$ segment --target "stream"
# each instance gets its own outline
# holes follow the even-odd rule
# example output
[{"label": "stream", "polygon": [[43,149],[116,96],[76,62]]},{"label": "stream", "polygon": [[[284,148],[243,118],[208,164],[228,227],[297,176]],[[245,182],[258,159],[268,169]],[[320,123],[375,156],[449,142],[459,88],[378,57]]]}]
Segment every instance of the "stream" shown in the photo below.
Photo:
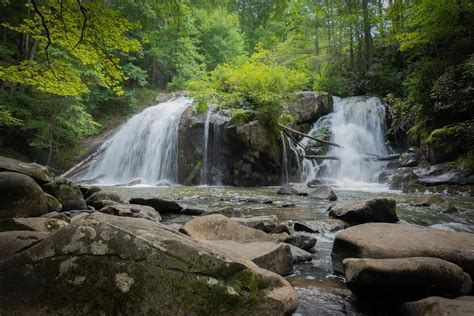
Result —
[{"label": "stream", "polygon": [[[102,190],[119,194],[122,198],[141,197],[145,198],[158,197],[177,200],[181,203],[211,211],[227,207],[231,207],[242,212],[243,216],[276,215],[280,221],[287,222],[296,221],[309,224],[315,220],[327,218],[326,210],[330,202],[299,196],[281,196],[276,194],[278,187],[257,187],[253,188],[200,186],[170,186],[166,187],[146,186],[106,186]],[[317,240],[312,262],[295,264],[295,273],[287,278],[297,291],[300,297],[300,305],[294,315],[351,315],[358,314],[358,307],[355,298],[345,286],[342,278],[332,274],[331,261],[330,257],[332,245],[336,232],[323,232],[312,234]],[[379,197],[387,197],[394,198],[397,202],[397,213],[400,219],[401,223],[410,225],[433,226],[437,228],[468,232],[474,233],[474,197],[443,196],[444,200],[452,201],[458,209],[459,213],[443,214],[428,207],[419,207],[411,205],[422,199],[424,195],[410,195],[388,190],[379,185],[370,189],[361,190],[343,189],[334,188],[338,198],[338,203],[343,203]],[[179,215],[163,216],[163,224],[181,224],[191,219],[191,216]]]}]

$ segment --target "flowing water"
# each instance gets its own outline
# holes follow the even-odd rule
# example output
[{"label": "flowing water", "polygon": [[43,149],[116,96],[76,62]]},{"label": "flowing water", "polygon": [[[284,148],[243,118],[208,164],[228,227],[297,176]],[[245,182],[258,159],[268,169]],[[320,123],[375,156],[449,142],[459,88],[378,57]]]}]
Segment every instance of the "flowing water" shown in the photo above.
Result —
[{"label": "flowing water", "polygon": [[[290,222],[297,221],[310,224],[319,219],[327,218],[327,208],[330,202],[298,196],[280,196],[276,194],[277,187],[244,188],[232,187],[189,187],[185,186],[155,187],[133,186],[135,187],[105,187],[104,190],[119,194],[125,199],[133,197],[160,197],[178,200],[183,204],[204,209],[210,211],[229,206],[241,211],[245,216],[253,216],[274,214],[283,222]],[[330,256],[335,232],[322,231],[316,234],[311,234],[317,241],[312,261],[307,263],[300,263],[295,265],[295,273],[287,278],[300,295],[300,306],[294,315],[355,315],[360,312],[357,302],[345,285],[342,279],[333,275]],[[443,229],[462,231],[474,233],[474,218],[462,212],[451,214],[443,214],[426,207],[417,207],[410,205],[423,197],[419,195],[408,195],[392,191],[376,192],[347,190],[335,188],[339,203],[343,203],[378,197],[387,197],[397,199],[397,212],[401,220],[401,224],[431,226]],[[474,197],[443,196],[444,199],[454,202],[460,210],[474,210]],[[164,216],[163,223],[181,224],[191,219],[191,216]]]},{"label": "flowing water", "polygon": [[[330,141],[339,145],[341,147],[331,146],[325,154],[329,156],[334,156],[338,160],[324,160],[319,165],[315,162],[307,159],[303,160],[302,180],[307,181],[317,178],[333,179],[336,185],[342,187],[359,187],[361,183],[365,184],[375,182],[377,175],[388,163],[369,160],[371,156],[385,156],[390,152],[385,144],[386,138],[385,107],[381,100],[375,97],[351,97],[342,99],[334,96],[334,111],[318,120],[308,134],[321,138],[326,134],[330,134]],[[311,140],[305,137],[302,141],[303,146],[318,146]]]},{"label": "flowing water", "polygon": [[176,159],[178,155],[178,125],[182,112],[192,103],[191,99],[181,97],[148,108],[134,116],[121,127],[118,132],[105,142],[99,151],[104,150],[103,154],[89,166],[87,170],[78,176],[78,180],[98,179],[97,184],[126,184],[134,181],[139,183],[153,185],[161,183],[177,183],[178,165]]},{"label": "flowing water", "polygon": [[208,184],[208,153],[209,133],[209,129],[210,121],[212,113],[212,108],[208,107],[204,128],[204,136],[203,145],[204,143],[203,152],[202,164],[201,173],[201,184]]}]

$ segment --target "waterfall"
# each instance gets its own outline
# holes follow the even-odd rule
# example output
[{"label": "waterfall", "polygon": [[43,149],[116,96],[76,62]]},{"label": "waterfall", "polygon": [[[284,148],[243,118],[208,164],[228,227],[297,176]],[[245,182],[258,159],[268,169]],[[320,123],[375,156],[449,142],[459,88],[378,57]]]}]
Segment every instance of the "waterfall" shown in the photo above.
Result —
[{"label": "waterfall", "polygon": [[208,153],[209,133],[209,129],[210,121],[212,113],[212,109],[209,107],[207,111],[207,113],[204,128],[203,154],[201,172],[201,184],[208,184],[208,175],[207,177],[208,171]]},{"label": "waterfall", "polygon": [[98,160],[93,161],[86,171],[79,176],[81,180],[96,179],[101,178],[100,184],[126,184],[133,181],[144,184],[154,185],[168,183],[176,183],[178,179],[178,130],[180,117],[184,110],[192,103],[191,99],[180,97],[148,108],[130,119],[109,139],[104,143],[99,151],[104,151]]},{"label": "waterfall", "polygon": [[[334,96],[334,111],[318,120],[313,126],[309,134],[321,138],[326,133],[330,135],[331,142],[341,145],[341,148],[332,146],[323,154],[336,157],[340,160],[323,160],[319,166],[314,162],[304,159],[302,180],[307,181],[314,179],[315,177],[332,179],[342,185],[364,182],[368,183],[375,182],[376,176],[386,164],[386,162],[366,161],[367,153],[384,156],[390,152],[385,144],[386,129],[385,118],[385,107],[379,98],[373,97],[352,97],[341,99]],[[311,140],[306,138],[302,142],[305,147],[319,147]]]},{"label": "waterfall", "polygon": [[281,176],[282,180],[282,184],[285,184],[289,182],[289,175],[288,168],[289,170],[288,161],[288,157],[286,144],[286,140],[287,140],[283,132],[279,133],[281,134],[280,136],[282,143],[282,174]]}]

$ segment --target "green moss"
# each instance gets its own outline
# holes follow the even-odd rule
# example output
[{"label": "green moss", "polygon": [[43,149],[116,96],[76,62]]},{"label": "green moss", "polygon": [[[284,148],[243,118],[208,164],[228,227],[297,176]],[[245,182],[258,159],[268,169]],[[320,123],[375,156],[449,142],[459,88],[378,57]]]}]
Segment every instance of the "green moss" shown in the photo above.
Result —
[{"label": "green moss", "polygon": [[253,111],[246,111],[243,109],[232,109],[231,112],[231,119],[230,123],[233,125],[242,125],[250,122],[256,118],[256,113]]},{"label": "green moss", "polygon": [[472,149],[474,142],[474,130],[473,121],[458,124],[445,126],[435,130],[423,141],[430,149],[430,154],[436,157],[436,163],[447,161],[452,161],[456,159],[461,155],[472,154]]}]

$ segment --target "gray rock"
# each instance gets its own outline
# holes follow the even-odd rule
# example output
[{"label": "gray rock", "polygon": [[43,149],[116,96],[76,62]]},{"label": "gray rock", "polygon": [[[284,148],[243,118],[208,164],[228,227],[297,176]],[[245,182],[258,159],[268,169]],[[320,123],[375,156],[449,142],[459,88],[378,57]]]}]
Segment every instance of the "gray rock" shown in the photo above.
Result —
[{"label": "gray rock", "polygon": [[288,183],[280,187],[277,192],[278,195],[297,195],[298,193],[298,192],[294,187],[292,184]]},{"label": "gray rock", "polygon": [[61,219],[38,217],[34,217],[32,218],[14,218],[2,220],[0,222],[0,232],[11,231],[26,231],[49,232],[53,232],[67,225],[69,223]]},{"label": "gray rock", "polygon": [[290,113],[294,116],[296,120],[296,124],[311,123],[315,122],[320,117],[330,113],[333,111],[333,103],[332,96],[326,93],[322,92],[300,91],[302,92],[295,92],[295,99],[291,102],[288,103],[288,109]]},{"label": "gray rock", "polygon": [[237,218],[243,217],[243,214],[240,210],[236,210],[232,207],[228,206],[217,210],[207,212],[203,214],[205,215],[220,214],[230,218],[232,217]]},{"label": "gray rock", "polygon": [[112,205],[106,206],[98,211],[100,212],[112,215],[130,217],[138,218],[142,218],[150,220],[160,222],[161,218],[160,214],[153,208],[148,206],[143,205],[131,204],[116,204]]},{"label": "gray rock", "polygon": [[[108,193],[101,191],[97,191],[99,192],[94,193],[87,198],[86,201],[87,205],[93,206],[95,209],[99,209],[105,206],[107,206],[100,202],[101,201],[107,200],[109,201],[113,201],[119,203],[124,203],[123,199],[118,195],[113,193]],[[138,204],[140,203],[135,203]]]},{"label": "gray rock", "polygon": [[341,232],[337,233],[333,246],[331,255],[333,267],[336,272],[343,273],[343,266],[342,261],[347,258],[376,258],[381,259],[415,257],[432,257],[442,259],[453,263],[459,266],[473,278],[474,272],[474,234],[446,231],[428,228],[424,228],[398,224],[374,223],[368,223],[351,227]]},{"label": "gray rock", "polygon": [[273,272],[283,276],[286,276],[293,273],[293,257],[289,245],[272,242],[256,242],[242,243],[229,240],[206,240],[208,241],[201,241],[213,249],[217,249],[223,252],[233,253],[237,256],[241,256],[254,262],[259,267]]},{"label": "gray rock", "polygon": [[312,225],[310,226],[315,230],[319,232],[333,232],[344,229],[350,226],[351,225],[347,222],[339,219],[332,218],[328,218],[324,219],[307,222],[308,225]]},{"label": "gray rock", "polygon": [[129,203],[133,204],[137,204],[144,205],[152,207],[161,214],[180,214],[183,209],[183,207],[176,202],[174,201],[166,200],[158,198],[151,198],[147,199],[143,198],[133,198],[129,200]]},{"label": "gray rock", "polygon": [[124,203],[114,201],[112,200],[98,200],[96,201],[92,201],[88,202],[88,206],[91,207],[92,207],[96,210],[99,210],[105,207],[113,205],[120,205]]},{"label": "gray rock", "polygon": [[294,264],[295,263],[307,262],[312,261],[313,257],[313,255],[309,252],[298,247],[296,247],[290,244],[288,244],[290,248]]},{"label": "gray rock", "polygon": [[62,210],[62,204],[53,196],[49,194],[45,193],[46,198],[49,210],[54,212],[54,211],[58,212]]},{"label": "gray rock", "polygon": [[291,235],[284,241],[287,243],[304,250],[309,250],[313,248],[316,244],[317,240],[314,237],[306,235]]},{"label": "gray rock", "polygon": [[102,190],[99,187],[95,186],[87,186],[79,185],[79,187],[84,198],[86,199],[93,194],[100,191]]},{"label": "gray rock", "polygon": [[273,233],[277,228],[279,232],[283,232],[290,233],[287,227],[281,223],[275,215],[268,215],[264,216],[258,216],[245,218],[241,217],[230,218],[234,221],[245,226],[249,227],[263,231],[267,233]]},{"label": "gray rock", "polygon": [[345,204],[339,204],[329,207],[329,216],[346,221],[347,222],[354,225],[371,222],[383,222],[394,223],[398,221],[398,218],[396,212],[396,202],[394,199],[380,198],[375,199]]},{"label": "gray rock", "polygon": [[87,209],[87,206],[80,189],[78,185],[68,179],[62,178],[57,178],[47,183],[43,186],[43,190],[49,194],[57,198],[62,205],[62,211],[76,210]]},{"label": "gray rock", "polygon": [[408,151],[400,155],[399,161],[398,163],[400,167],[417,167],[420,162],[421,156],[422,154],[419,148],[415,147],[413,147],[408,149]]},{"label": "gray rock", "polygon": [[0,219],[4,219],[18,217],[31,217],[40,216],[51,211],[56,211],[57,203],[52,203],[52,199],[46,195],[38,184],[30,177],[21,173],[11,172],[0,172],[0,194],[2,198],[0,202]]},{"label": "gray rock", "polygon": [[[50,233],[31,231],[8,231],[4,232],[0,232],[0,262],[28,248],[37,243],[48,236]],[[3,288],[5,283],[1,283]]]},{"label": "gray rock", "polygon": [[1,156],[0,157],[0,171],[8,171],[20,173],[28,176],[34,179],[37,183],[41,184],[45,183],[49,181],[49,172],[47,168],[38,164],[34,163],[27,163],[23,162],[13,159]]},{"label": "gray rock", "polygon": [[410,300],[415,300],[435,295],[440,296],[454,297],[467,294],[471,291],[472,283],[470,276],[466,273],[458,266],[454,264],[438,258],[416,257],[410,257],[408,258],[384,259],[358,259],[350,258],[343,261],[346,283],[350,290],[356,295],[360,297],[383,297],[392,299],[397,298],[405,301]]},{"label": "gray rock", "polygon": [[441,185],[474,185],[474,175],[460,165],[459,164],[445,163],[441,163],[433,166],[422,168],[418,168],[414,170],[414,173],[417,177],[416,181],[420,184],[428,186]]},{"label": "gray rock", "polygon": [[289,283],[278,275],[258,267],[246,259],[236,256],[232,257],[195,241],[158,223],[142,219],[113,216],[97,212],[70,224],[36,245],[5,261],[0,262],[0,305],[4,314],[66,314],[83,315],[98,314],[111,315],[115,314],[130,315],[161,314],[176,315],[223,314],[250,315],[273,314],[277,315],[290,314],[297,308],[297,295]]},{"label": "gray rock", "polygon": [[284,233],[280,234],[268,234],[263,231],[244,226],[220,214],[215,214],[194,218],[183,225],[180,231],[185,234],[196,240],[229,240],[244,243],[260,241],[280,242],[285,240],[288,238],[288,234]]},{"label": "gray rock", "polygon": [[328,186],[324,185],[319,186],[310,188],[312,189],[309,193],[308,197],[315,199],[320,199],[324,200],[335,201],[337,200],[337,196],[333,190]]},{"label": "gray rock", "polygon": [[401,315],[410,316],[429,316],[433,315],[454,316],[470,316],[474,315],[474,296],[462,296],[454,299],[450,299],[441,297],[430,297],[417,301],[403,304],[401,310]]},{"label": "gray rock", "polygon": [[60,213],[56,211],[52,211],[54,212],[47,213],[42,215],[41,217],[44,218],[51,218],[58,219],[62,220],[66,222],[70,222],[70,217],[68,216],[64,213]]},{"label": "gray rock", "polygon": [[297,222],[296,221],[293,225],[293,229],[296,231],[312,233],[317,233],[319,232],[318,229],[312,227],[303,223]]}]

